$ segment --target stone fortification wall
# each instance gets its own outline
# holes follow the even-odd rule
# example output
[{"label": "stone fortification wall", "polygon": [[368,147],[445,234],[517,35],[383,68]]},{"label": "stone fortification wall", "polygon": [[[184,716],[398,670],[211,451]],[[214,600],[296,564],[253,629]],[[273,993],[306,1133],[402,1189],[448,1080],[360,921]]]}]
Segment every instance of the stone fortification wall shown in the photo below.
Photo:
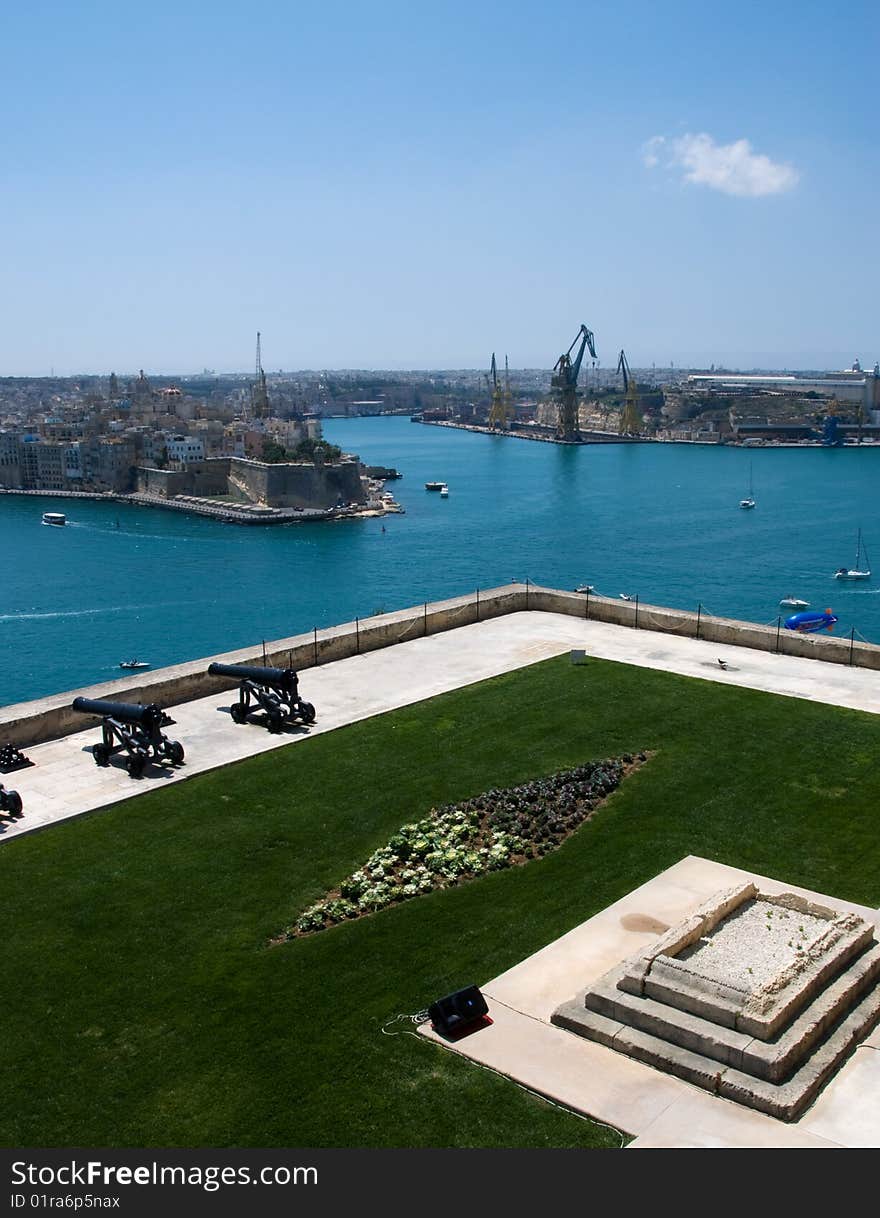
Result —
[{"label": "stone fortification wall", "polygon": [[250,497],[251,501],[273,507],[330,509],[339,503],[364,503],[366,496],[359,472],[359,461],[351,459],[321,466],[305,463],[270,464],[231,457],[229,461],[229,480]]},{"label": "stone fortification wall", "polygon": [[204,496],[233,494],[252,503],[281,508],[308,508],[324,510],[335,507],[339,503],[365,503],[366,497],[356,458],[322,466],[305,463],[270,464],[242,458],[226,457],[193,463],[185,470],[164,470],[142,467],[137,468],[137,491],[172,499],[175,495]]},{"label": "stone fortification wall", "polygon": [[179,494],[197,496],[225,495],[227,491],[229,468],[229,458],[214,458],[205,461],[192,463],[184,470],[169,470],[146,467],[138,467],[136,471],[136,489],[138,493],[144,493],[170,499]]},{"label": "stone fortification wall", "polygon": [[[319,632],[294,636],[266,644],[266,664],[299,670],[490,618],[521,611],[536,610],[702,639],[731,646],[741,646],[880,670],[880,647],[828,636],[802,635],[728,619],[521,584],[507,586],[346,623]],[[210,662],[263,664],[262,646],[255,646],[149,672],[0,709],[0,740],[25,747],[80,731],[89,721],[69,708],[75,696],[171,706],[234,687],[236,683],[207,675]]]}]

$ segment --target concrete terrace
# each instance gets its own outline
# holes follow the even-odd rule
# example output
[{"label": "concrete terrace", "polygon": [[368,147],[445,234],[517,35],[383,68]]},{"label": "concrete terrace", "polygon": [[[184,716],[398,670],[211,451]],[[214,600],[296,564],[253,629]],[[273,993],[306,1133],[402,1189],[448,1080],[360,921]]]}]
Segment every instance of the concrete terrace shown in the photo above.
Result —
[{"label": "concrete terrace", "polygon": [[[100,737],[100,729],[90,728],[42,744],[22,746],[34,766],[0,777],[6,788],[18,790],[24,801],[24,817],[16,822],[0,821],[0,842],[186,778],[354,722],[577,649],[595,657],[880,714],[880,676],[876,671],[773,653],[541,611],[522,611],[433,634],[304,670],[300,675],[300,694],[317,707],[317,722],[308,729],[296,725],[275,736],[256,724],[234,725],[227,710],[236,695],[219,692],[174,706],[170,711],[175,723],[165,734],[184,743],[187,763],[178,770],[149,767],[141,780],[131,780],[117,755],[106,769],[95,766],[89,750]],[[3,712],[14,717],[15,707]],[[719,657],[729,666],[722,670]]]}]

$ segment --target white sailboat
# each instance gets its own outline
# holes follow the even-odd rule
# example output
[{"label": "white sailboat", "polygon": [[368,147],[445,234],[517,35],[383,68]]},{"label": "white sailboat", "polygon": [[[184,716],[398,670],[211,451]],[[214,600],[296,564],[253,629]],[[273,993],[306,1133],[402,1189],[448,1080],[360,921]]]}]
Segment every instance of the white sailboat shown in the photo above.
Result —
[{"label": "white sailboat", "polygon": [[750,462],[750,474],[749,491],[748,496],[744,498],[740,501],[739,506],[742,509],[752,509],[756,507],[756,501],[753,494],[752,473],[752,466]]},{"label": "white sailboat", "polygon": [[[866,547],[862,540],[861,528],[858,529],[857,552],[855,562],[852,568],[841,567],[834,574],[834,578],[844,580],[867,580],[871,578],[870,562]],[[861,560],[864,551],[864,566],[861,565]]]}]

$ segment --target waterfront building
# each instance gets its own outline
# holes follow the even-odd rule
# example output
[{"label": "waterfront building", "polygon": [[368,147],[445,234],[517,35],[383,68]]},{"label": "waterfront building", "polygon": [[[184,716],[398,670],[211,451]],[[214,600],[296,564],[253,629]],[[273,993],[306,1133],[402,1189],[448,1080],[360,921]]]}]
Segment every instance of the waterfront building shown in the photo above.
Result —
[{"label": "waterfront building", "polygon": [[205,446],[203,440],[190,435],[175,435],[168,438],[166,445],[169,462],[185,465],[192,462],[202,462],[205,458]]}]

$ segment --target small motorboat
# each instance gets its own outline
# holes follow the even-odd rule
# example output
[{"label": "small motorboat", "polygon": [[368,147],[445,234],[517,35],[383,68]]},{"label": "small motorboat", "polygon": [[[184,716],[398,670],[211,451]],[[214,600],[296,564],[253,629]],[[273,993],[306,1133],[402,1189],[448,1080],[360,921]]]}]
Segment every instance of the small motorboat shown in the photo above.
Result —
[{"label": "small motorboat", "polygon": [[619,595],[620,599],[625,600],[623,601],[631,602],[635,601],[636,597],[628,594],[621,593]]},{"label": "small motorboat", "polygon": [[790,595],[781,599],[779,603],[780,607],[799,609],[809,608],[810,602]]},{"label": "small motorboat", "polygon": [[446,484],[442,482],[433,481],[425,483],[425,489],[428,491],[433,491],[440,492]]},{"label": "small motorboat", "polygon": [[448,497],[449,493],[448,486],[444,483],[441,487],[439,493],[441,497]]},{"label": "small motorboat", "polygon": [[578,586],[574,589],[575,593],[590,594],[596,591],[594,585],[584,584]]},{"label": "small motorboat", "polygon": [[119,663],[119,668],[129,670],[145,669],[151,666],[149,662],[143,661],[136,658],[133,658]]},{"label": "small motorboat", "polygon": [[42,514],[42,523],[47,525],[58,526],[63,526],[67,523],[65,514],[56,512],[46,512]]}]

